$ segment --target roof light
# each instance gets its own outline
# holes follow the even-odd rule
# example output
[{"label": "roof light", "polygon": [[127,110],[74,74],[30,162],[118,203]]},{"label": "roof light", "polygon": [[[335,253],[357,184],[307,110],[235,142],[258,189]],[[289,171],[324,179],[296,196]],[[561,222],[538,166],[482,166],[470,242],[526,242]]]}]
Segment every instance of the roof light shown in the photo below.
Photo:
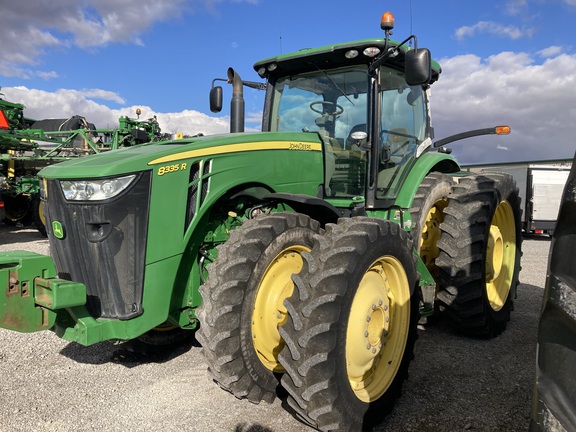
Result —
[{"label": "roof light", "polygon": [[390,12],[386,12],[382,15],[381,20],[381,29],[387,31],[391,31],[394,27],[394,22],[395,20],[393,14]]},{"label": "roof light", "polygon": [[270,73],[271,72],[277,69],[277,65],[276,63],[272,63],[268,65],[267,69]]},{"label": "roof light", "polygon": [[9,122],[4,112],[5,111],[0,110],[0,129],[9,129],[10,125],[9,126]]},{"label": "roof light", "polygon": [[351,49],[345,53],[345,57],[348,59],[352,59],[358,56],[358,51],[354,49]]},{"label": "roof light", "polygon": [[376,56],[381,52],[379,48],[375,47],[367,47],[363,52],[364,55],[371,58]]}]

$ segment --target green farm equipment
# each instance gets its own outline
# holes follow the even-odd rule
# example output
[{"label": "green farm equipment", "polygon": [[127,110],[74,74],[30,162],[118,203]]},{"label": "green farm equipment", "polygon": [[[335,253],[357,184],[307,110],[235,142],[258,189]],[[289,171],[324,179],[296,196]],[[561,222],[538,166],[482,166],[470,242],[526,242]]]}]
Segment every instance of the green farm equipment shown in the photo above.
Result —
[{"label": "green farm equipment", "polygon": [[[10,102],[0,98],[0,130],[5,130],[28,129],[33,124],[35,120],[24,117],[24,105],[17,103]],[[0,96],[2,96],[1,92]]]},{"label": "green farm equipment", "polygon": [[[0,280],[5,288],[0,306],[0,326],[21,331],[50,329],[64,339],[87,345],[107,340],[136,341],[142,346],[164,349],[197,330],[213,379],[235,396],[255,402],[274,400],[280,385],[287,391],[287,401],[299,419],[320,430],[360,430],[378,423],[399,396],[413,353],[420,317],[442,313],[458,332],[477,337],[495,337],[506,328],[516,291],[521,256],[520,209],[517,188],[509,175],[464,172],[445,145],[454,140],[478,135],[508,133],[509,127],[479,129],[434,142],[430,119],[429,88],[439,77],[441,68],[412,36],[400,43],[389,38],[394,18],[387,12],[380,23],[386,37],[302,50],[257,62],[253,67],[266,84],[243,81],[232,68],[225,80],[232,85],[231,134],[148,143],[49,166],[40,171],[41,192],[53,260],[20,252],[0,254]],[[262,133],[244,133],[243,86],[266,88]],[[223,89],[215,85],[210,96],[212,110],[221,110]]]},{"label": "green farm equipment", "polygon": [[40,186],[37,174],[43,167],[73,158],[152,141],[157,141],[163,137],[157,121],[153,118],[143,121],[123,116],[119,118],[119,126],[115,129],[98,129],[81,116],[73,116],[67,119],[57,119],[35,120],[24,117],[23,112],[25,106],[0,99],[0,200],[3,204],[5,212],[3,223],[11,225],[21,223],[25,225],[35,225],[42,234],[46,235],[45,221],[42,209],[42,203],[39,196]]}]

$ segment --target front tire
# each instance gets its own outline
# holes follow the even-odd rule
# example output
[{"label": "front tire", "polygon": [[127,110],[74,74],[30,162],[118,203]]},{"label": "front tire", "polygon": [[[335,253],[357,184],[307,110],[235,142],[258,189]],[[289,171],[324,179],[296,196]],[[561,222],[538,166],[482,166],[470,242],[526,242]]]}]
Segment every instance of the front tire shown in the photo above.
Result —
[{"label": "front tire", "polygon": [[442,236],[439,243],[440,255],[436,261],[440,271],[439,277],[441,289],[438,294],[439,306],[448,320],[456,330],[466,335],[482,337],[495,337],[504,331],[510,318],[520,268],[521,246],[521,214],[519,193],[513,178],[506,174],[484,173],[470,175],[460,179],[446,209],[444,222],[441,226]]},{"label": "front tire", "polygon": [[321,232],[319,223],[305,215],[296,213],[274,213],[246,221],[242,226],[231,232],[229,240],[218,248],[218,257],[208,268],[208,280],[199,288],[204,301],[197,312],[201,325],[198,334],[213,379],[223,388],[239,398],[245,398],[255,403],[274,400],[279,382],[278,377],[284,370],[277,357],[284,344],[277,329],[286,321],[286,310],[282,303],[293,291],[292,273],[299,273],[302,266],[301,253],[311,250],[314,235]]},{"label": "front tire", "polygon": [[169,323],[164,323],[136,338],[128,342],[128,346],[130,350],[146,356],[153,356],[164,355],[193,340],[195,336],[196,331],[183,329]]},{"label": "front tire", "polygon": [[46,219],[44,213],[43,207],[43,203],[39,196],[35,196],[32,201],[32,216],[33,222],[38,231],[45,237],[47,237],[46,223]]},{"label": "front tire", "polygon": [[358,430],[376,425],[390,411],[400,394],[402,385],[407,376],[417,334],[419,295],[415,256],[407,233],[397,224],[389,221],[367,218],[339,219],[337,225],[327,225],[325,235],[317,238],[311,253],[304,255],[304,266],[300,274],[293,276],[295,283],[295,293],[284,302],[289,312],[287,323],[279,330],[287,345],[278,357],[287,372],[282,377],[282,384],[289,394],[288,403],[299,419],[320,430]]}]

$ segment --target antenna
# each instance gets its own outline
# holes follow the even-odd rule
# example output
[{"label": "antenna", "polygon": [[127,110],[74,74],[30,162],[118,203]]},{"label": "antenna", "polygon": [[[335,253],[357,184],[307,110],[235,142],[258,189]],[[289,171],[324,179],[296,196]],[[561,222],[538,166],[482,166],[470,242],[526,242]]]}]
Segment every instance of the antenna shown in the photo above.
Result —
[{"label": "antenna", "polygon": [[413,34],[413,15],[412,4],[412,0],[410,0],[409,4],[410,12],[410,34]]},{"label": "antenna", "polygon": [[282,45],[282,28],[280,24],[279,29],[280,32],[279,37],[280,48],[280,52],[281,56],[283,54]]},{"label": "antenna", "polygon": [[[409,3],[410,21],[410,33],[408,34],[412,35],[414,34],[413,31],[413,21],[412,4],[412,0],[410,0]],[[412,40],[410,40],[410,47],[412,47]]]}]

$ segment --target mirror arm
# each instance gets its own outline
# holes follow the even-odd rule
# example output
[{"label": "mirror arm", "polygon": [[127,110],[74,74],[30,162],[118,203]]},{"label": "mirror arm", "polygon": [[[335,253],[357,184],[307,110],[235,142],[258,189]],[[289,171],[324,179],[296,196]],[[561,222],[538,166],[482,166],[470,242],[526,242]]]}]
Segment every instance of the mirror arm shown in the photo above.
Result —
[{"label": "mirror arm", "polygon": [[375,59],[370,65],[368,71],[371,76],[387,59],[398,54],[398,48],[404,45],[408,42],[413,39],[414,41],[414,49],[418,49],[417,37],[415,35],[411,35],[403,41],[399,43],[396,47],[387,48],[389,40],[388,33],[386,33],[385,48],[384,52],[377,57]]}]

